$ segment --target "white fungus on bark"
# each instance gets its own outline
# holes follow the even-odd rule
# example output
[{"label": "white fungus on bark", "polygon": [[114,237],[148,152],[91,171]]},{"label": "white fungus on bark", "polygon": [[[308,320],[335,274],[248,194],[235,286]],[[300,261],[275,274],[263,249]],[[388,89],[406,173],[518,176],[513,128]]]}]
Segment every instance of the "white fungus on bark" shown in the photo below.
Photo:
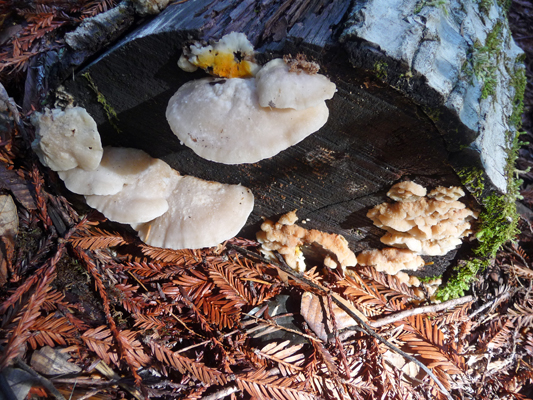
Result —
[{"label": "white fungus on bark", "polygon": [[375,249],[362,251],[357,257],[358,264],[365,266],[372,266],[379,272],[384,272],[390,275],[397,275],[398,272],[402,270],[417,270],[424,266],[425,262],[421,257],[410,250],[406,249],[389,248],[385,248],[380,250]]},{"label": "white fungus on bark", "polygon": [[[152,158],[143,151],[135,149],[105,147],[101,161],[92,171],[76,167],[58,173],[68,189],[75,193],[85,195],[87,204],[101,212],[110,220],[130,224],[137,229],[142,240],[151,245],[176,249],[210,247],[218,244],[236,235],[244,225],[253,208],[254,197],[251,191],[239,185],[228,185],[215,182],[210,182],[188,176],[182,176],[161,160]],[[71,145],[76,148],[76,142]]]},{"label": "white fungus on bark", "polygon": [[103,152],[96,124],[93,118],[82,107],[71,107],[64,110],[58,109],[47,109],[42,113],[37,112],[32,116],[31,121],[36,128],[36,137],[31,146],[43,164],[55,171],[63,171],[78,167],[87,170],[93,170],[97,168],[102,157]]},{"label": "white fungus on bark", "polygon": [[102,165],[93,171],[85,171],[78,168],[60,174],[73,193],[84,194],[88,205],[98,210],[111,220],[132,225],[139,233],[141,240],[150,245],[175,249],[208,247],[216,245],[236,235],[244,225],[253,208],[254,199],[251,190],[239,185],[230,185],[207,181],[189,176],[182,176],[161,160],[152,158],[141,150],[134,149],[105,147]]},{"label": "white fungus on bark", "polygon": [[335,93],[336,89],[336,85],[323,75],[299,70],[291,72],[288,64],[282,59],[274,59],[263,66],[256,75],[258,98],[260,106],[284,109],[288,108],[300,110],[320,105],[323,101],[331,99]]},{"label": "white fungus on bark", "polygon": [[155,168],[155,164],[159,164],[163,162],[153,158],[141,150],[129,148],[106,147],[103,152],[103,156],[99,165],[94,171],[87,171],[79,167],[64,171],[58,172],[59,177],[63,180],[67,189],[75,193],[85,195],[113,195],[121,191],[125,184],[133,184],[137,179],[137,175],[142,174],[146,175],[145,171]]},{"label": "white fungus on bark", "polygon": [[142,224],[132,224],[133,228],[138,231],[140,239],[150,245],[158,247],[177,249],[211,247],[233,237],[241,230],[253,208],[254,200],[252,192],[247,188],[240,185],[231,185],[208,181],[190,176],[176,176],[173,180],[171,193],[168,198],[169,208],[167,212],[152,221]]},{"label": "white fungus on bark", "polygon": [[253,163],[273,156],[302,140],[322,127],[328,119],[329,112],[324,100],[316,106],[301,110],[264,108],[259,105],[255,79],[229,79],[205,78],[184,84],[169,101],[166,116],[172,130],[180,140],[197,154],[205,159],[227,164]]}]

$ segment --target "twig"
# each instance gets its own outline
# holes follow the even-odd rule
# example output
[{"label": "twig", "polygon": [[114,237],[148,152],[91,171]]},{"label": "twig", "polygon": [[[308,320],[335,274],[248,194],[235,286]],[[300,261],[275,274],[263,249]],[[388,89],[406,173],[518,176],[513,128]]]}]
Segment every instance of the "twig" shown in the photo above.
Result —
[{"label": "twig", "polygon": [[226,388],[224,388],[208,396],[202,398],[202,400],[216,400],[221,399],[233,393],[240,391],[237,386],[230,386]]},{"label": "twig", "polygon": [[495,304],[500,302],[507,297],[508,297],[512,296],[510,291],[505,291],[490,301],[486,303],[469,315],[469,318],[472,319],[487,309],[493,307]]},{"label": "twig", "polygon": [[10,386],[9,383],[5,377],[3,373],[0,373],[0,394],[2,398],[2,399],[9,400],[18,400],[16,396]]},{"label": "twig", "polygon": [[81,387],[100,387],[99,391],[108,387],[111,387],[117,384],[116,380],[98,380],[90,378],[83,378],[77,377],[75,378],[51,378],[52,383],[57,384],[68,384],[66,385],[74,384]]},{"label": "twig", "polygon": [[393,314],[387,316],[368,323],[371,327],[375,328],[398,321],[405,318],[415,315],[433,313],[447,309],[453,308],[460,305],[470,302],[474,300],[473,296],[470,295],[459,298],[451,300],[438,304],[427,306],[420,307],[400,312]]},{"label": "twig", "polygon": [[30,374],[43,386],[58,400],[66,400],[62,394],[58,391],[50,381],[38,373],[30,367],[23,361],[17,357],[15,363],[16,366]]},{"label": "twig", "polygon": [[96,389],[88,392],[81,396],[76,399],[77,400],[83,400],[88,399],[94,396],[103,390],[103,389],[99,388],[101,389]]},{"label": "twig", "polygon": [[[453,400],[452,396],[440,381],[428,367],[412,356],[403,351],[386,340],[378,334],[346,305],[334,296],[332,296],[333,301],[360,325],[362,331],[367,334],[373,337],[403,357],[415,363],[429,375],[435,382],[440,390],[449,400]],[[310,287],[327,296],[333,293],[323,286],[311,281],[301,274],[296,272],[284,263],[282,258],[280,263],[276,263],[246,249],[234,245],[228,244],[229,247],[250,258],[258,260],[271,265],[281,270],[287,274],[293,279]]]}]

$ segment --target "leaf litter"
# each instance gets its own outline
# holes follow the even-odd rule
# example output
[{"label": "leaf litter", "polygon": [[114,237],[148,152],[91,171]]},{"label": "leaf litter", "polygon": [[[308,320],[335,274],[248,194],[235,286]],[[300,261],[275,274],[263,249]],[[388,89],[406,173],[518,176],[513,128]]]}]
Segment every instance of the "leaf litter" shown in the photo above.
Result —
[{"label": "leaf litter", "polygon": [[[519,240],[503,249],[493,264],[474,285],[475,298],[465,298],[464,304],[430,309],[416,315],[415,311],[425,305],[411,290],[393,277],[360,267],[352,277],[308,271],[303,278],[280,273],[281,265],[260,259],[256,250],[258,243],[236,237],[218,248],[174,251],[146,246],[120,226],[111,226],[96,214],[80,215],[60,194],[49,192],[50,174],[25,156],[21,134],[14,123],[10,135],[2,135],[0,189],[14,198],[16,220],[12,208],[0,207],[0,216],[12,233],[17,218],[18,237],[2,255],[6,264],[0,291],[0,344],[3,350],[0,359],[3,377],[24,376],[28,383],[23,389],[33,397],[49,397],[113,399],[122,397],[149,398],[365,399],[426,399],[447,397],[428,375],[356,324],[341,313],[335,300],[345,302],[367,321],[377,335],[406,352],[434,374],[454,399],[523,399],[532,397],[533,361],[533,304],[531,297],[533,265],[526,249],[533,243],[533,232],[524,219]],[[40,40],[40,33],[55,31],[63,22],[61,12],[73,12],[68,9],[29,9],[24,18],[30,22],[19,40],[1,43],[7,51],[2,70],[23,71],[36,49],[24,44]],[[320,300],[310,328],[306,322],[310,309],[299,307],[305,292]],[[94,12],[112,5],[110,1],[91,2]],[[51,368],[66,368],[68,375],[54,375]],[[297,307],[281,306],[280,300],[289,298]],[[31,19],[44,17],[43,10],[50,13],[46,20]],[[1,235],[4,244],[11,233]],[[526,205],[531,196],[525,188]]]}]

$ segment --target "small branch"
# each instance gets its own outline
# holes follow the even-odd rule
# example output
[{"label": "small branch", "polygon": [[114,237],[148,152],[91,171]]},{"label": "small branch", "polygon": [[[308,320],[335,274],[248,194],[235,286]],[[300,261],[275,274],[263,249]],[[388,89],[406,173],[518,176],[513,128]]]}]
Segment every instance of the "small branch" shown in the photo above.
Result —
[{"label": "small branch", "polygon": [[[346,305],[333,296],[332,297],[333,301],[352,318],[359,324],[362,331],[367,334],[373,337],[403,357],[415,363],[433,379],[441,391],[449,400],[453,400],[452,396],[440,381],[428,367],[412,356],[408,354],[389,342],[378,334]],[[235,250],[249,258],[262,261],[275,267],[286,273],[293,279],[310,287],[326,296],[331,294],[331,291],[321,285],[315,283],[308,279],[302,274],[295,271],[284,263],[282,258],[279,263],[273,262],[259,255],[248,250],[228,243],[228,247]]]},{"label": "small branch", "polygon": [[470,319],[472,319],[484,311],[489,308],[492,308],[495,304],[500,302],[504,300],[506,297],[510,297],[513,293],[512,294],[510,290],[508,290],[500,294],[490,301],[486,303],[480,307],[471,314],[469,316]]},{"label": "small branch", "polygon": [[9,400],[18,400],[12,389],[8,382],[3,373],[0,373],[0,396],[2,399]]},{"label": "small branch", "polygon": [[64,397],[55,387],[50,381],[38,373],[30,367],[23,361],[19,358],[16,358],[15,365],[19,368],[30,374],[44,387],[58,400],[66,400]]},{"label": "small branch", "polygon": [[77,400],[85,400],[93,397],[103,390],[103,389],[99,388],[101,389],[96,389],[88,392],[81,396],[76,399]]},{"label": "small branch", "polygon": [[427,306],[420,307],[392,314],[374,321],[370,321],[369,324],[371,327],[375,328],[401,320],[410,316],[422,314],[435,313],[443,310],[450,309],[463,304],[470,302],[474,300],[474,298],[472,295],[467,296],[451,300],[438,304]]},{"label": "small branch", "polygon": [[203,397],[202,400],[218,400],[223,398],[233,393],[240,391],[237,386],[230,386],[226,388],[224,388],[208,396]]}]

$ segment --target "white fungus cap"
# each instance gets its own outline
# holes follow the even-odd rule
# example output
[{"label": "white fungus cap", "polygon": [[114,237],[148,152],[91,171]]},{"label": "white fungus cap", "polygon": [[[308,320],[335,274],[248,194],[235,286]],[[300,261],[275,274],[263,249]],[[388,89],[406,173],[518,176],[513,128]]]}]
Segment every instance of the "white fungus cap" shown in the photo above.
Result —
[{"label": "white fungus cap", "polygon": [[143,224],[132,224],[133,229],[137,230],[142,241],[152,246],[175,249],[182,249],[189,248],[194,249],[214,246],[236,235],[244,225],[253,208],[254,200],[252,192],[247,188],[240,185],[231,185],[202,180],[191,176],[173,178],[173,189],[168,199],[169,207],[168,212],[153,220]]},{"label": "white fungus cap", "polygon": [[275,259],[273,251],[277,251],[282,255],[289,266],[299,272],[304,272],[306,267],[300,247],[306,245],[315,245],[325,251],[324,265],[332,269],[339,266],[344,270],[348,267],[352,267],[357,265],[357,258],[354,253],[350,250],[347,240],[341,235],[319,231],[314,229],[308,230],[294,224],[299,219],[296,215],[296,209],[281,216],[277,223],[266,219],[261,226],[261,231],[257,232],[256,236],[258,241],[262,244],[261,249],[262,253],[271,259]]},{"label": "white fungus cap", "polygon": [[105,147],[103,151],[103,157],[98,167],[92,171],[87,171],[78,167],[67,171],[58,172],[59,177],[64,181],[65,185],[71,192],[84,195],[112,195],[121,191],[124,185],[134,183],[137,179],[137,175],[142,173],[150,168],[154,168],[153,164],[158,164],[163,162],[153,158],[141,150],[129,148]]},{"label": "white fungus cap", "polygon": [[206,159],[226,164],[252,163],[271,157],[297,143],[318,130],[327,122],[329,112],[324,100],[319,105],[303,110],[285,109],[281,110],[261,107],[258,102],[255,79],[243,79],[239,78],[229,79],[206,78],[185,83],[169,101],[166,116],[172,130],[182,142],[200,156]]},{"label": "white fungus cap", "polygon": [[302,71],[290,72],[289,66],[285,63],[283,59],[274,59],[262,67],[256,75],[258,96],[259,104],[263,107],[269,107],[281,109],[291,108],[292,109],[301,110],[320,105],[324,101],[332,98],[336,90],[336,85],[323,75],[319,74],[310,74]]},{"label": "white fungus cap", "polygon": [[84,194],[88,205],[98,210],[111,220],[123,223],[135,223],[149,221],[165,213],[168,209],[167,198],[170,194],[172,181],[178,173],[161,160],[153,158],[141,150],[126,148],[114,148],[106,147],[104,156],[101,165],[94,171],[85,171],[78,169],[59,174],[69,190],[79,194]]},{"label": "white fungus cap", "polygon": [[96,123],[83,107],[73,107],[65,110],[57,109],[46,109],[44,113],[35,113],[32,117],[31,122],[36,128],[36,138],[31,146],[43,164],[55,171],[63,171],[78,167],[87,170],[93,170],[97,168],[102,157],[103,151]]}]

